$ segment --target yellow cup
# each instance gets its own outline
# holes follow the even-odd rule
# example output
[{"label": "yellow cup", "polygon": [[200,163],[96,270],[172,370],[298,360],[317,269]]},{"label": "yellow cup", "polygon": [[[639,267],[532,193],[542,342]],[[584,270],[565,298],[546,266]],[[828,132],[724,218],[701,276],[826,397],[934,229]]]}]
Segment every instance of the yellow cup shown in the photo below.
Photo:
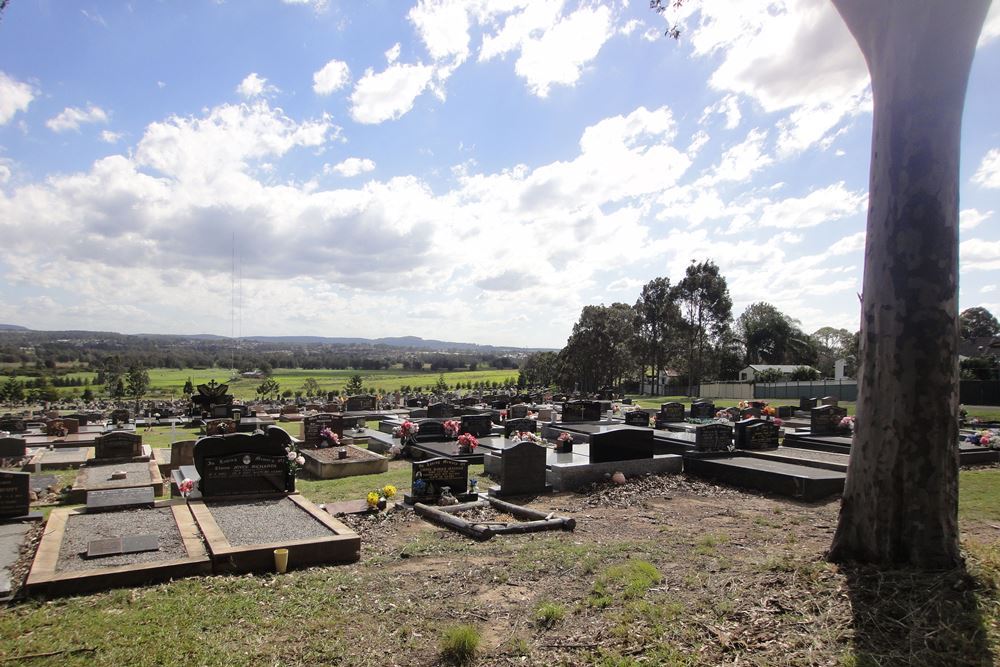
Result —
[{"label": "yellow cup", "polygon": [[277,573],[284,574],[287,570],[289,554],[288,549],[284,548],[274,549],[273,555],[274,553],[275,568]]}]

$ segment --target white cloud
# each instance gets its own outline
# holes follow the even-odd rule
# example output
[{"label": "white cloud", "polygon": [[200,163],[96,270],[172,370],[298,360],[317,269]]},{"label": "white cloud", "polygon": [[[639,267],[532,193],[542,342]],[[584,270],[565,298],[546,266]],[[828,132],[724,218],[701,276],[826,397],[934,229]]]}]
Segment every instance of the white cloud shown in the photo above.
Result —
[{"label": "white cloud", "polygon": [[979,291],[984,294],[993,292],[997,290],[997,284],[988,284],[990,285],[985,285],[981,287]]},{"label": "white cloud", "polygon": [[960,229],[964,231],[973,229],[992,216],[993,210],[982,212],[973,208],[960,210]]},{"label": "white cloud", "polygon": [[721,99],[715,104],[705,108],[702,116],[700,122],[705,122],[711,115],[716,114],[724,115],[726,120],[725,129],[735,129],[739,124],[742,116],[739,107],[739,100],[737,95],[727,95]]},{"label": "white cloud", "polygon": [[162,89],[166,87],[167,85],[164,81],[158,80],[156,83],[158,88]]},{"label": "white cloud", "polygon": [[112,144],[117,143],[121,139],[123,135],[119,132],[115,132],[108,130],[103,130],[100,135],[101,140],[106,143]]},{"label": "white cloud", "polygon": [[325,173],[336,173],[342,176],[351,177],[374,170],[376,166],[372,159],[351,157],[335,165],[327,165],[323,168]]},{"label": "white cloud", "polygon": [[434,67],[427,65],[394,63],[381,72],[376,74],[370,68],[356,84],[351,97],[351,115],[355,121],[367,124],[376,124],[389,120],[397,119],[412,109],[416,98],[427,89],[434,74]]},{"label": "white cloud", "polygon": [[329,4],[329,0],[282,0],[283,4],[289,5],[306,6],[311,6],[316,13],[321,13],[327,10]]},{"label": "white cloud", "polygon": [[345,62],[334,59],[327,63],[313,75],[313,89],[316,94],[321,95],[328,95],[346,86],[350,81],[350,72],[348,66]]},{"label": "white cloud", "polygon": [[236,88],[236,92],[246,99],[250,99],[256,97],[264,95],[270,95],[279,91],[276,87],[267,83],[267,79],[259,76],[256,72],[250,72]]},{"label": "white cloud", "polygon": [[642,22],[636,19],[632,19],[628,21],[618,29],[618,34],[626,36],[630,35],[644,25]]},{"label": "white cloud", "polygon": [[4,125],[11,120],[16,113],[26,111],[30,103],[34,98],[34,92],[31,86],[15,79],[0,70],[0,125]]},{"label": "white cloud", "polygon": [[1000,241],[988,241],[981,239],[970,239],[961,243],[959,248],[960,256],[960,262],[963,271],[987,270],[991,271],[1000,270]]},{"label": "white cloud", "polygon": [[[802,197],[791,197],[772,202],[766,200],[751,202],[748,212],[735,216],[730,227],[730,232],[752,227],[769,227],[794,230],[815,227],[822,224],[837,221],[862,212],[867,204],[867,194],[863,192],[850,192],[842,181],[824,188],[816,189]],[[863,246],[864,232],[837,241],[833,246],[832,254],[838,255],[851,252]],[[758,207],[759,213],[754,212]]]},{"label": "white cloud", "polygon": [[863,251],[865,247],[866,233],[863,231],[852,234],[846,236],[837,241],[830,246],[829,251],[831,255],[842,255],[854,252]]},{"label": "white cloud", "polygon": [[748,133],[743,142],[730,148],[723,153],[718,164],[714,167],[711,173],[706,179],[707,184],[727,181],[732,182],[745,182],[757,171],[772,163],[773,159],[766,155],[763,149],[768,133],[755,128]]},{"label": "white cloud", "polygon": [[981,47],[990,42],[994,39],[1000,36],[1000,4],[992,3],[984,24],[977,47]]},{"label": "white cloud", "polygon": [[1000,148],[994,148],[987,152],[982,161],[978,169],[972,178],[973,182],[985,188],[1000,188]]},{"label": "white cloud", "polygon": [[469,3],[458,0],[420,0],[409,12],[408,17],[416,28],[430,56],[435,60],[451,59],[460,64],[468,57],[470,36],[469,31],[470,25],[468,13]]},{"label": "white cloud", "polygon": [[394,46],[387,50],[384,54],[387,60],[387,64],[391,65],[397,61],[399,57],[401,50],[401,45],[398,41]]},{"label": "white cloud", "polygon": [[67,107],[58,115],[46,121],[46,126],[51,130],[55,132],[63,132],[69,130],[78,130],[82,124],[91,123],[108,123],[108,117],[105,111],[95,105],[91,105],[86,109],[71,107]]},{"label": "white cloud", "polygon": [[12,175],[12,172],[9,166],[3,162],[0,162],[0,185],[5,184],[9,181]]}]

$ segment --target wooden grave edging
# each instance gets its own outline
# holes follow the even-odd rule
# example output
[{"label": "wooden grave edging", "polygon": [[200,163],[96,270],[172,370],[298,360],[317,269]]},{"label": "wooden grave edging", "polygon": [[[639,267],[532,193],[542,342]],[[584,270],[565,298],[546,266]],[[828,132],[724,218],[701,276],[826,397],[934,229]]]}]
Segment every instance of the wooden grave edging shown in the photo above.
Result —
[{"label": "wooden grave edging", "polygon": [[26,583],[29,594],[41,593],[58,596],[140,585],[190,576],[204,575],[212,573],[212,564],[198,531],[198,526],[184,501],[165,500],[154,503],[156,508],[170,507],[177,528],[188,556],[184,558],[163,560],[157,562],[58,572],[57,567],[62,541],[70,516],[85,514],[85,508],[59,508],[52,511],[46,524],[42,538],[34,558]]},{"label": "wooden grave edging", "polygon": [[[126,484],[119,486],[103,487],[99,490],[126,488],[136,488],[148,486],[152,487],[154,496],[158,497],[164,494],[164,481],[161,475],[159,466],[154,458],[150,458],[150,460],[142,462],[147,464],[148,479],[136,480],[126,480]],[[67,502],[71,504],[77,504],[86,503],[86,493],[92,489],[81,485],[81,480],[86,477],[88,472],[92,472],[97,467],[114,467],[123,463],[119,462],[118,464],[105,464],[86,466],[81,467],[76,479],[67,496]]]},{"label": "wooden grave edging", "polygon": [[[189,506],[208,546],[215,573],[274,572],[274,549],[285,548],[289,550],[288,569],[311,565],[349,563],[360,559],[360,536],[347,526],[302,496],[297,494],[275,496],[275,502],[287,498],[331,531],[331,536],[309,538],[280,542],[233,546],[218,525],[211,513],[211,508],[201,499],[189,501]],[[230,502],[239,498],[227,497],[222,501]],[[253,501],[261,501],[261,496],[254,496]]]},{"label": "wooden grave edging", "polygon": [[[481,496],[479,500],[455,505],[438,507],[416,502],[413,507],[415,512],[422,517],[478,540],[488,540],[498,534],[521,534],[553,530],[575,530],[576,522],[574,518],[556,516],[552,513],[547,513],[514,504],[490,496]],[[498,510],[512,515],[523,520],[515,523],[501,522],[471,522],[453,515],[458,512],[479,508],[492,507]]]}]

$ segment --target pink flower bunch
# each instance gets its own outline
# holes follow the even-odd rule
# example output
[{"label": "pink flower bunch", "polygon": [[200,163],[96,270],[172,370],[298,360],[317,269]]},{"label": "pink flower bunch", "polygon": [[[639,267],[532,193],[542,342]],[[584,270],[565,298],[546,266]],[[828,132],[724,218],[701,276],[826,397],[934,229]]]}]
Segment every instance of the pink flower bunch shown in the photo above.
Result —
[{"label": "pink flower bunch", "polygon": [[839,427],[849,429],[853,431],[855,427],[855,417],[851,416],[846,416],[841,419]]},{"label": "pink flower bunch", "polygon": [[531,431],[517,431],[511,433],[510,439],[516,442],[531,442],[537,444],[541,442],[541,438]]},{"label": "pink flower bunch", "polygon": [[453,437],[457,435],[460,429],[460,422],[456,420],[448,420],[443,423],[443,428],[445,432],[449,437]]},{"label": "pink flower bunch", "polygon": [[394,436],[400,437],[405,439],[416,435],[419,431],[419,425],[411,421],[407,420],[403,422],[401,426],[395,428],[393,431]]},{"label": "pink flower bunch", "polygon": [[194,482],[190,478],[185,478],[178,486],[178,490],[184,498],[187,498],[193,489]]},{"label": "pink flower bunch", "polygon": [[319,433],[320,437],[324,440],[331,446],[336,446],[340,444],[340,440],[338,435],[334,431],[328,427],[324,427]]},{"label": "pink flower bunch", "polygon": [[464,433],[458,437],[458,443],[463,446],[467,447],[471,449],[475,449],[479,444],[478,439],[473,435],[469,433]]},{"label": "pink flower bunch", "polygon": [[770,421],[772,421],[774,425],[780,428],[783,424],[783,420],[777,417],[775,417]]},{"label": "pink flower bunch", "polygon": [[570,433],[566,432],[561,432],[557,439],[558,442],[564,444],[572,444],[574,441],[573,437]]}]

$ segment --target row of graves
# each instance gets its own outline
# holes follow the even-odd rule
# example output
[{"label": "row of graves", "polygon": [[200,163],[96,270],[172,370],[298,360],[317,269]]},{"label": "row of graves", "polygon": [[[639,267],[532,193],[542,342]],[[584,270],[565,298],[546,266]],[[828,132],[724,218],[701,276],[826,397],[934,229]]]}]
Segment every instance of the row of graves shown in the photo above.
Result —
[{"label": "row of graves", "polygon": [[[98,438],[94,459],[81,469],[72,490],[83,507],[52,510],[26,580],[26,592],[52,595],[71,594],[212,573],[241,573],[356,561],[360,554],[360,536],[329,514],[295,492],[295,477],[304,462],[296,441],[284,430],[271,425],[266,431],[209,436],[174,444],[173,457],[179,464],[172,472],[172,499],[159,501],[164,483],[137,434],[114,432]],[[28,525],[25,520],[11,518],[26,507],[24,473],[0,474],[0,503],[9,524]]]}]

